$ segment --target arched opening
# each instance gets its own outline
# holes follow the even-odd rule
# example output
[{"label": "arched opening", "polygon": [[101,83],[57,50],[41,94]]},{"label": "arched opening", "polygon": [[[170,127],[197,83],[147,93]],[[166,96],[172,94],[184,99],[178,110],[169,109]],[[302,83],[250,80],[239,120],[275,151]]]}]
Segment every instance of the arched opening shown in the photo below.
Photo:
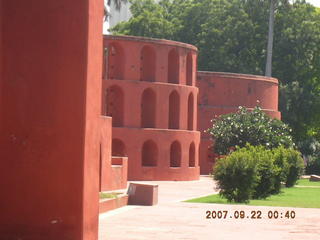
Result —
[{"label": "arched opening", "polygon": [[117,86],[112,86],[107,89],[106,104],[106,115],[112,117],[112,123],[113,127],[119,127],[123,126],[123,122],[124,112],[123,110],[124,106],[124,96],[123,92],[121,88]]},{"label": "arched opening", "polygon": [[189,52],[187,56],[186,67],[186,81],[187,85],[192,86],[193,84],[193,63],[192,54],[190,53]]},{"label": "arched opening", "polygon": [[154,50],[152,47],[148,46],[144,46],[141,51],[141,80],[144,81],[154,82],[155,80],[156,59],[156,55]]},{"label": "arched opening", "polygon": [[153,167],[153,166],[157,166],[158,150],[157,145],[151,140],[147,140],[149,141],[144,142],[142,149],[142,166]]},{"label": "arched opening", "polygon": [[113,139],[112,142],[112,156],[118,156],[122,157],[127,156],[126,152],[125,145],[120,139]]},{"label": "arched opening", "polygon": [[196,160],[195,155],[195,145],[193,141],[190,145],[189,150],[189,167],[195,167],[196,163],[195,165],[195,158]]},{"label": "arched opening", "polygon": [[178,141],[174,141],[171,145],[170,150],[170,167],[181,167],[181,146],[179,142]]},{"label": "arched opening", "polygon": [[193,126],[194,112],[194,98],[192,93],[190,93],[188,99],[188,130],[193,130]]},{"label": "arched opening", "polygon": [[168,56],[168,82],[171,83],[179,84],[179,64],[179,55],[176,49],[172,49],[169,53]]},{"label": "arched opening", "polygon": [[146,128],[153,128],[155,127],[156,103],[156,95],[154,91],[151,89],[149,88],[143,91],[141,102],[141,127]]},{"label": "arched opening", "polygon": [[108,54],[108,78],[111,79],[118,79],[122,80],[124,75],[124,52],[122,47],[117,43],[113,43],[109,45]]},{"label": "arched opening", "polygon": [[180,115],[180,98],[178,93],[176,92],[178,91],[174,91],[170,94],[169,99],[169,129],[179,129]]}]

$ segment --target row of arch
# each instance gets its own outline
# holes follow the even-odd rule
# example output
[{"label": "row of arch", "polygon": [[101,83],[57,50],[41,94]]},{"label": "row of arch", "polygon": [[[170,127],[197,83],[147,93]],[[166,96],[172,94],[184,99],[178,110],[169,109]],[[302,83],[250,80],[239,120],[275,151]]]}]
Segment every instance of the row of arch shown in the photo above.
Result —
[{"label": "row of arch", "polygon": [[[108,64],[107,73],[108,79],[115,79],[122,80],[124,79],[125,59],[126,59],[125,52],[120,43],[111,43],[107,50],[108,54],[108,58],[107,63]],[[147,45],[142,48],[140,54],[140,81],[156,82],[156,69],[157,55],[155,49],[151,45]],[[180,57],[177,49],[174,48],[169,51],[168,56],[167,67],[168,71],[167,76],[167,83],[179,84],[180,74]],[[186,84],[192,87],[193,83],[193,73],[194,72],[193,65],[193,60],[192,53],[188,52],[186,59]],[[127,63],[128,66],[133,64],[131,63]]]},{"label": "row of arch", "polygon": [[[114,85],[107,88],[106,99],[106,115],[112,117],[112,123],[114,127],[123,127],[124,111],[124,94],[121,88],[116,85]],[[143,91],[141,99],[141,128],[155,128],[156,124],[156,116],[157,100],[156,93],[152,88],[148,88]],[[169,96],[169,103],[168,126],[169,129],[180,129],[180,97],[179,93],[174,89]],[[188,130],[193,130],[194,120],[194,96],[192,92],[188,96],[187,122],[187,126]]]},{"label": "row of arch", "polygon": [[[152,140],[148,140],[143,143],[142,147],[141,156],[141,165],[144,167],[158,167],[158,148],[156,143]],[[171,144],[170,149],[170,167],[181,167],[181,160],[182,156],[181,151],[181,146],[180,142],[176,140]],[[117,139],[112,139],[112,156],[127,156],[125,145],[121,140]],[[192,142],[189,147],[189,167],[196,167],[196,155],[195,144],[196,143]]]}]

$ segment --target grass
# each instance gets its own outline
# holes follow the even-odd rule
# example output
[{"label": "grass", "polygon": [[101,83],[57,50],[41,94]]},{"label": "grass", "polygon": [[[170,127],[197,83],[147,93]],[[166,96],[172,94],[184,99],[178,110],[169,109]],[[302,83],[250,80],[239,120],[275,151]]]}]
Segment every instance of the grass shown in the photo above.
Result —
[{"label": "grass", "polygon": [[[281,193],[277,195],[273,195],[265,199],[259,200],[252,200],[246,205],[259,206],[273,206],[290,207],[313,208],[320,208],[320,182],[311,182],[307,179],[302,179],[297,182],[299,187],[287,188],[283,188]],[[208,203],[225,204],[239,204],[237,203],[229,203],[226,199],[221,197],[217,194],[204,197],[188,200],[186,202]]]},{"label": "grass", "polygon": [[297,185],[300,186],[305,186],[312,187],[310,186],[320,187],[320,182],[313,182],[308,180],[310,179],[300,179],[299,181],[298,179]]},{"label": "grass", "polygon": [[100,199],[104,199],[117,198],[120,193],[108,193],[100,192]]}]

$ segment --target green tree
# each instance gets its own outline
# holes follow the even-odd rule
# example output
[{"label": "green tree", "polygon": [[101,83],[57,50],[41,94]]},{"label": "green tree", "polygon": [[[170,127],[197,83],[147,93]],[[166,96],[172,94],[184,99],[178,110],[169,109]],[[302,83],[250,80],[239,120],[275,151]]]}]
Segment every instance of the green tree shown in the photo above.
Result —
[{"label": "green tree", "polygon": [[166,1],[162,1],[161,4],[157,4],[154,0],[140,0],[138,1],[131,1],[132,5],[130,9],[133,16],[128,22],[122,22],[115,26],[111,31],[115,34],[119,34],[130,35],[151,37],[158,38],[173,39],[174,25],[168,18],[168,11]]},{"label": "green tree", "polygon": [[[122,34],[171,39],[196,45],[199,50],[198,64],[199,70],[218,71],[264,75],[267,54],[268,22],[270,11],[270,0],[161,0],[158,4],[153,0],[131,0],[132,5],[131,9],[133,16],[128,22],[119,23],[113,30],[115,34]],[[288,123],[293,130],[293,136],[296,141],[301,141],[309,137],[315,137],[320,141],[320,10],[302,0],[295,0],[293,4],[288,0],[277,0],[275,6],[273,57],[273,76],[279,79],[281,85],[280,100],[280,108],[284,122]]]},{"label": "green tree", "polygon": [[290,135],[291,129],[285,124],[279,120],[276,119],[272,119],[262,111],[260,107],[255,107],[252,111],[248,111],[245,107],[239,107],[239,112],[223,115],[219,118],[214,120],[212,128],[208,129],[208,130],[215,142],[214,149],[217,154],[223,155],[227,154],[236,147],[245,147],[248,143],[254,146],[260,145],[270,149],[275,148],[282,145],[286,147],[293,147],[294,144]]}]

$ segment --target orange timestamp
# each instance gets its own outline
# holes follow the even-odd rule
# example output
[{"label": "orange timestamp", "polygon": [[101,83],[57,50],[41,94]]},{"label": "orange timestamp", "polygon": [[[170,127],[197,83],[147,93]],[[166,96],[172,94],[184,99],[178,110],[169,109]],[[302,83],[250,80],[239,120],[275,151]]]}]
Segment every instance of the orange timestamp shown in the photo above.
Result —
[{"label": "orange timestamp", "polygon": [[274,210],[265,211],[257,210],[248,211],[240,210],[231,211],[227,210],[215,210],[209,211],[210,210],[206,211],[206,219],[294,219],[296,216],[296,212],[293,210],[282,211]]}]

